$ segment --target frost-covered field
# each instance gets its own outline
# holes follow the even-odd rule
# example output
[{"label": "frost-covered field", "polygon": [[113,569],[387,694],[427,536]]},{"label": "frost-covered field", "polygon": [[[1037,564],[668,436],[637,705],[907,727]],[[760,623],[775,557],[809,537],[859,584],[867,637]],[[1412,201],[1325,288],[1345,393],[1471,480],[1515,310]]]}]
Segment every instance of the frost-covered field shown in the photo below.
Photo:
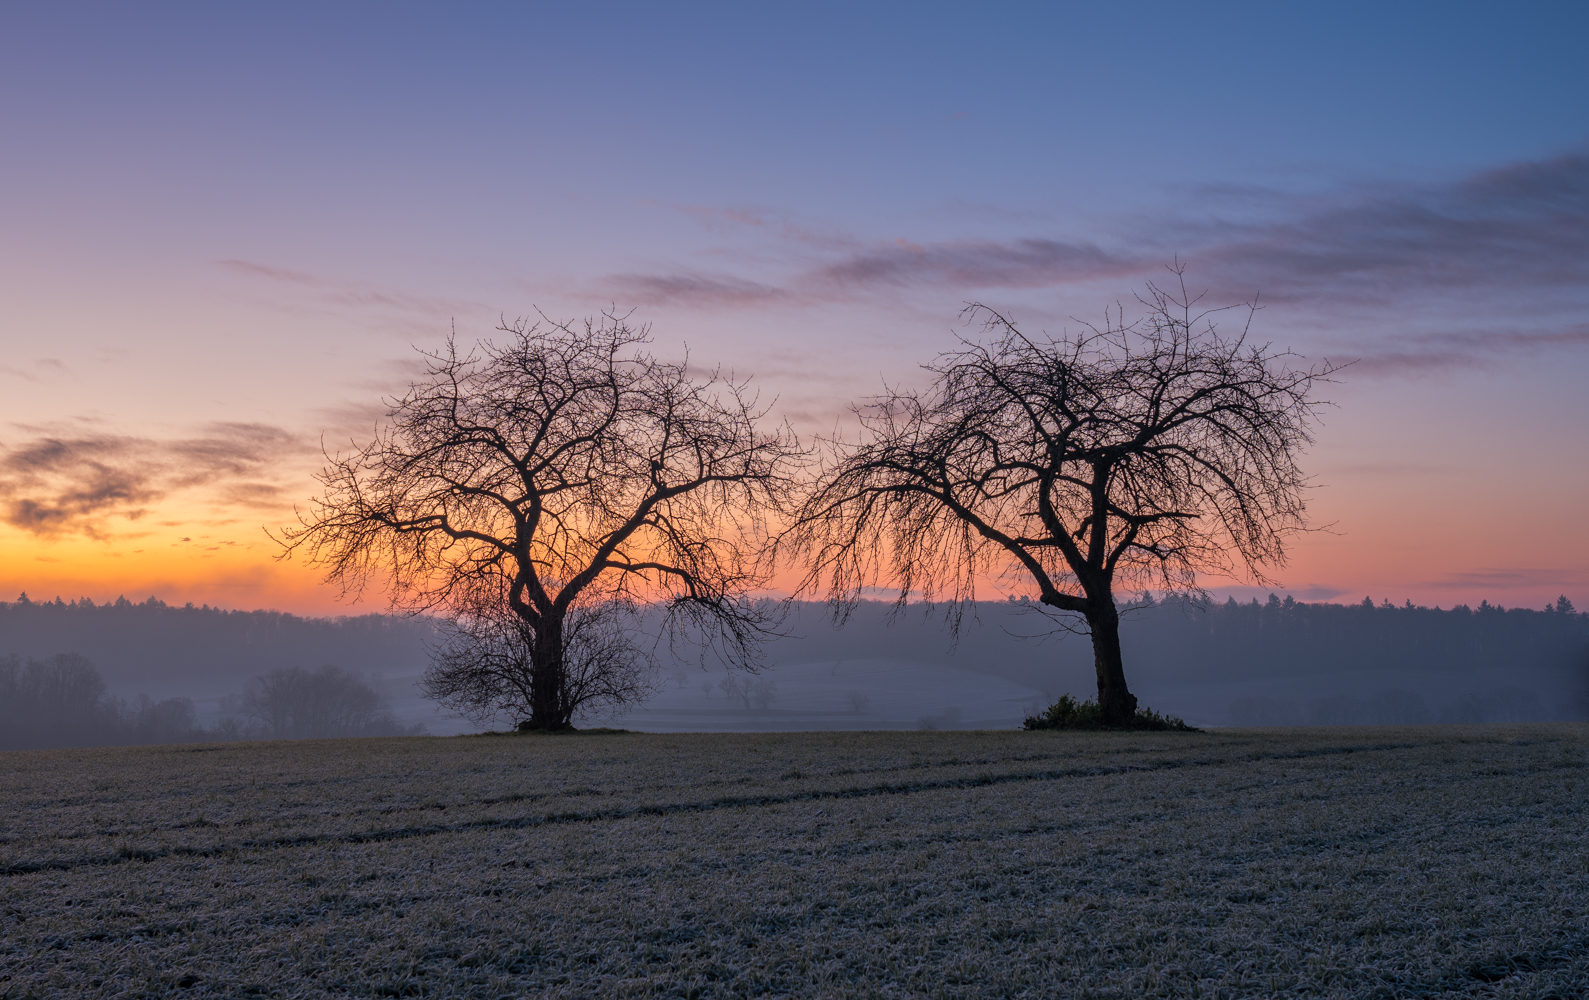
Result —
[{"label": "frost-covered field", "polygon": [[[1059,697],[1002,678],[942,664],[904,659],[848,658],[778,664],[754,676],[682,665],[658,676],[659,691],[616,716],[602,715],[580,719],[580,725],[609,726],[655,732],[777,732],[846,730],[1015,728]],[[424,724],[433,735],[448,735],[479,731],[481,725],[449,714],[423,695],[420,674],[385,677],[375,682],[403,725]],[[1151,700],[1154,705],[1188,703],[1186,696],[1181,697]],[[1225,717],[1221,713],[1192,714],[1192,721]],[[217,707],[204,716],[209,725],[222,716]],[[496,726],[508,729],[514,720],[501,718]]]},{"label": "frost-covered field", "polygon": [[612,722],[616,726],[654,732],[750,732],[916,729],[1007,729],[1019,727],[1025,717],[1039,713],[1054,700],[1042,692],[996,677],[944,665],[903,660],[850,659],[780,665],[756,676],[678,669],[656,695]]},{"label": "frost-covered field", "polygon": [[1589,984],[1589,726],[1249,731],[1128,736],[990,732],[639,735],[370,740],[31,752],[0,755],[0,996],[1025,996],[1580,996]]}]

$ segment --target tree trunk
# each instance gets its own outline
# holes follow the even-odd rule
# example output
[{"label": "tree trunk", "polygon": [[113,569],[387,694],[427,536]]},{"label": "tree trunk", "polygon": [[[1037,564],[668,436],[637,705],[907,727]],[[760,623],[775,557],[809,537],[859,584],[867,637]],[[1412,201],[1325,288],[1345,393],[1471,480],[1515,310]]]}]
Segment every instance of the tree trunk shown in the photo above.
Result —
[{"label": "tree trunk", "polygon": [[1106,608],[1088,611],[1086,616],[1089,624],[1094,650],[1099,703],[1105,723],[1112,726],[1129,726],[1135,718],[1137,701],[1128,688],[1124,675],[1119,633],[1119,616],[1111,598]]},{"label": "tree trunk", "polygon": [[553,622],[544,621],[536,633],[532,651],[531,680],[531,718],[519,726],[519,730],[561,730],[571,728],[571,713],[567,704],[562,624],[561,620]]}]

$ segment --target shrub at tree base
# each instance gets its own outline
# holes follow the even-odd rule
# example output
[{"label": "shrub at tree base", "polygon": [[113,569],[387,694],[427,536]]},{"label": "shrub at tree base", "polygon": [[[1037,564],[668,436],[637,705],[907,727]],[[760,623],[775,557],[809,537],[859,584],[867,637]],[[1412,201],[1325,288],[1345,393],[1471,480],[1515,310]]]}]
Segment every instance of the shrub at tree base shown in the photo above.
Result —
[{"label": "shrub at tree base", "polygon": [[1178,717],[1165,716],[1148,709],[1138,709],[1131,723],[1125,726],[1110,725],[1105,723],[1102,709],[1096,701],[1077,702],[1071,695],[1064,695],[1041,714],[1026,718],[1024,725],[1025,730],[1062,729],[1069,730],[1144,730],[1202,732],[1198,728],[1190,726]]},{"label": "shrub at tree base", "polygon": [[514,730],[504,733],[490,731],[480,734],[485,736],[506,735],[600,735],[631,734],[630,730],[606,727],[577,728],[571,725],[560,727],[536,727],[528,722],[519,724]]}]

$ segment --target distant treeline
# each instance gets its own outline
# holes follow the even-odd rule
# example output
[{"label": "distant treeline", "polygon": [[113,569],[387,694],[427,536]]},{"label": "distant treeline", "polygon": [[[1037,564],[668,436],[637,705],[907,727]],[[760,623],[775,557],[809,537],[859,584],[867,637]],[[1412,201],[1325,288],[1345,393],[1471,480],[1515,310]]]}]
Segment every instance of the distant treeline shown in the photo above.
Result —
[{"label": "distant treeline", "polygon": [[135,603],[124,598],[98,605],[90,599],[34,601],[25,594],[14,602],[0,602],[0,653],[40,658],[71,650],[96,663],[112,690],[151,690],[162,696],[214,697],[236,691],[244,680],[284,666],[311,666],[330,663],[359,674],[418,674],[426,664],[425,644],[433,632],[427,619],[378,614],[319,619],[272,611],[232,611],[206,605],[170,606],[154,598]]},{"label": "distant treeline", "polygon": [[[1405,603],[1309,604],[1271,594],[1266,602],[1206,602],[1146,597],[1122,613],[1128,673],[1226,680],[1321,674],[1364,668],[1445,673],[1520,665],[1589,669],[1589,614],[1577,612],[1564,596],[1546,610],[1506,609],[1484,602],[1477,609],[1464,605],[1444,610]],[[956,640],[938,612],[913,606],[897,613],[885,602],[862,602],[846,627],[835,631],[825,626],[825,605],[799,605],[793,624],[794,638],[773,643],[779,656],[839,657],[890,656],[996,667],[996,661],[1023,664],[1051,665],[1056,661],[1091,662],[1089,639],[1061,631],[1063,618],[1027,601],[983,602],[967,612]]]},{"label": "distant treeline", "polygon": [[1193,675],[1236,679],[1286,673],[1321,673],[1352,667],[1390,667],[1400,671],[1445,672],[1520,664],[1589,667],[1589,614],[1580,614],[1564,596],[1545,610],[1507,609],[1484,602],[1476,609],[1462,604],[1446,610],[1384,601],[1376,605],[1368,598],[1355,605],[1301,603],[1271,594],[1266,603],[1233,601],[1207,606],[1172,601],[1140,611],[1132,629],[1135,640],[1174,650]]},{"label": "distant treeline", "polygon": [[183,697],[154,702],[145,697],[135,704],[106,695],[104,682],[90,661],[78,654],[68,653],[24,661],[16,655],[0,657],[0,749],[29,749],[50,747],[185,742],[199,737],[193,702]]},{"label": "distant treeline", "polygon": [[198,724],[193,702],[183,696],[154,701],[143,695],[135,702],[107,695],[103,680],[91,661],[73,652],[40,659],[24,659],[14,655],[0,657],[0,750],[177,743],[251,739],[415,735],[424,728],[400,726],[376,693],[357,677],[334,667],[277,669],[254,679],[242,695],[233,699],[226,716],[210,728]]},{"label": "distant treeline", "polygon": [[[1128,679],[1150,697],[1175,697],[1165,709],[1232,724],[1339,724],[1430,721],[1479,722],[1589,717],[1589,614],[1579,613],[1565,597],[1542,609],[1504,608],[1487,603],[1443,609],[1365,600],[1354,604],[1305,603],[1275,594],[1264,601],[1145,600],[1124,615],[1122,633]],[[184,698],[204,698],[210,706],[272,672],[332,663],[350,675],[417,676],[426,667],[433,626],[427,619],[375,614],[340,618],[310,618],[277,612],[169,606],[161,602],[32,601],[0,602],[0,654],[40,661],[70,651],[100,666],[103,685],[124,698],[148,690],[154,700],[119,700],[102,694],[98,730],[142,743],[129,734],[180,731]],[[968,608],[957,638],[945,624],[942,610],[913,606],[896,615],[886,602],[863,602],[843,629],[833,629],[824,604],[797,603],[787,624],[790,635],[766,645],[769,665],[871,659],[937,663],[1004,677],[1054,697],[1067,692],[1086,697],[1092,674],[1090,641],[1083,635],[1068,635],[1035,604],[1000,601]],[[660,650],[665,672],[693,674],[699,665],[688,649]],[[208,734],[226,722],[207,709]]]},{"label": "distant treeline", "polygon": [[[1441,609],[1366,600],[1355,604],[1304,603],[1274,594],[1265,601],[1141,600],[1123,615],[1122,638],[1128,679],[1151,698],[1157,690],[1174,693],[1176,711],[1193,712],[1212,725],[1315,725],[1530,721],[1589,718],[1589,614],[1579,613],[1565,597],[1540,610],[1481,605]],[[938,611],[913,606],[898,612],[884,602],[862,603],[842,630],[828,629],[823,605],[800,605],[791,624],[795,637],[770,643],[769,654],[777,663],[870,658],[938,662],[1007,678],[1042,691],[1051,699],[1065,693],[1088,697],[1093,657],[1088,636],[1064,633],[1062,620],[1033,603],[985,602],[966,612],[956,639]]]},{"label": "distant treeline", "polygon": [[[1266,602],[1145,600],[1123,614],[1129,672],[1220,680],[1333,673],[1346,669],[1447,672],[1521,665],[1589,670],[1589,614],[1577,612],[1564,596],[1545,610],[1460,605],[1446,610],[1365,600],[1357,604],[1305,603],[1271,594]],[[222,681],[226,690],[235,689],[235,680],[290,664],[333,663],[355,672],[386,671],[420,673],[428,661],[426,645],[435,632],[429,619],[379,614],[317,619],[272,611],[236,611],[159,602],[31,601],[24,594],[17,602],[0,602],[0,652],[38,657],[70,649],[102,665],[111,680],[122,674],[142,680],[170,675]],[[1091,662],[1086,636],[1066,636],[1034,603],[985,601],[966,611],[958,637],[952,635],[939,612],[915,605],[896,615],[887,602],[862,602],[843,629],[832,629],[823,603],[797,603],[789,623],[790,637],[773,641],[766,650],[772,663],[867,657],[943,662],[998,673],[1006,666],[1030,681],[1034,669],[1050,675],[1056,662]]]},{"label": "distant treeline", "polygon": [[1350,680],[1327,692],[1312,688],[1237,696],[1231,700],[1227,721],[1236,725],[1338,725],[1516,722],[1589,719],[1589,615],[1578,613],[1564,596],[1545,609],[1502,608],[1483,601],[1476,609],[1462,604],[1446,610],[1365,600],[1357,605],[1306,604],[1271,596],[1265,604],[1229,602],[1155,623],[1160,650],[1180,647],[1188,667],[1197,675],[1248,685],[1263,681],[1316,678],[1334,673]]}]

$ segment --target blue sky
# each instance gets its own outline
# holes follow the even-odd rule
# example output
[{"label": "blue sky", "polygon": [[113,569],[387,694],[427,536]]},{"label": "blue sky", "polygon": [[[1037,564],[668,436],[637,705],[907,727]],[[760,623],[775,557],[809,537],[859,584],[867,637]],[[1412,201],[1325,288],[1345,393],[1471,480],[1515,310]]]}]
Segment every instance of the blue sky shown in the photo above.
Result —
[{"label": "blue sky", "polygon": [[[539,308],[566,317],[615,304],[653,322],[659,349],[752,372],[802,430],[826,429],[881,379],[910,382],[917,364],[952,342],[963,303],[982,299],[1041,329],[1096,316],[1179,256],[1215,302],[1261,296],[1259,334],[1315,357],[1356,360],[1311,461],[1320,474],[1319,517],[1341,533],[1308,541],[1285,582],[1301,592],[1528,601],[1564,588],[1589,598],[1589,479],[1579,430],[1589,412],[1589,59],[1589,6],[1444,4],[1004,5],[11,4],[0,10],[0,344],[0,450],[36,456],[39,441],[65,442],[58,468],[0,464],[0,501],[72,495],[95,461],[143,484],[129,493],[171,507],[169,533],[259,547],[258,529],[306,493],[320,435],[358,434],[412,368],[412,349]],[[105,588],[144,579],[175,597],[187,586],[319,606],[254,562],[209,577],[133,559],[151,529],[123,524],[115,499],[82,515],[98,539],[42,538],[13,523],[5,577]]]}]

